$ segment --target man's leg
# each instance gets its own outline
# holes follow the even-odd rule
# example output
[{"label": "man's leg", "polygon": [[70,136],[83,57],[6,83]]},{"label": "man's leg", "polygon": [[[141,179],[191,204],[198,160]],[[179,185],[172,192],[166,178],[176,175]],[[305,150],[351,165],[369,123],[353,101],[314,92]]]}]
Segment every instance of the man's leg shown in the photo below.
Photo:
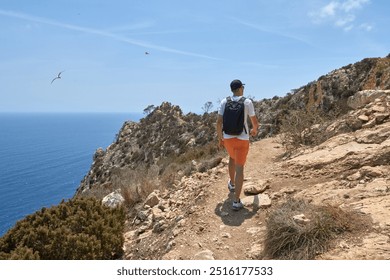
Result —
[{"label": "man's leg", "polygon": [[235,171],[235,200],[237,203],[240,199],[240,194],[242,189],[244,178],[244,167],[245,166],[236,164]]},{"label": "man's leg", "polygon": [[229,163],[228,168],[230,180],[231,184],[235,185],[235,179],[236,167],[235,160],[231,157],[229,157]]},{"label": "man's leg", "polygon": [[244,167],[249,149],[249,141],[242,140],[238,140],[237,144],[237,148],[235,162],[236,167],[235,168],[235,200],[233,203],[233,208],[234,210],[238,210],[243,207],[242,203],[240,201],[240,196],[243,185],[244,177]]},{"label": "man's leg", "polygon": [[224,145],[229,155],[228,171],[230,180],[228,183],[228,188],[230,192],[234,192],[235,176],[235,167],[236,163],[235,158],[234,139],[225,139],[224,141]]}]

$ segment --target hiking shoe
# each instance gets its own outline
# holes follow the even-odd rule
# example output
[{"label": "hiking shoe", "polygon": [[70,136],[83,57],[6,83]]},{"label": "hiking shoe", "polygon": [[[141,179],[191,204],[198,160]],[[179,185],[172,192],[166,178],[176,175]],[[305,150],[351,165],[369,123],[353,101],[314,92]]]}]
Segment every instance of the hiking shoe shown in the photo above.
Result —
[{"label": "hiking shoe", "polygon": [[243,208],[244,208],[244,207],[243,203],[239,200],[238,202],[234,201],[232,207],[233,210],[237,211]]},{"label": "hiking shoe", "polygon": [[228,184],[228,189],[230,192],[234,192],[235,191],[235,187],[231,182],[229,179]]}]

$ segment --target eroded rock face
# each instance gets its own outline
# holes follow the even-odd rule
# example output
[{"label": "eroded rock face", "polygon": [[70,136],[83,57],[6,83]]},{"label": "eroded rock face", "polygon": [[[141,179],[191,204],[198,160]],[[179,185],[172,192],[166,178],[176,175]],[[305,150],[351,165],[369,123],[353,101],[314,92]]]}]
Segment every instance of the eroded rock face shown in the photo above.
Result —
[{"label": "eroded rock face", "polygon": [[313,108],[319,108],[325,112],[333,112],[345,107],[344,104],[348,101],[348,105],[355,110],[364,105],[373,101],[384,94],[389,94],[390,86],[390,57],[383,58],[368,58],[354,64],[349,65],[333,71],[302,87],[293,90],[282,97],[276,97],[256,102],[255,109],[262,125],[260,128],[259,138],[276,135],[279,129],[280,122],[289,110],[293,110]]},{"label": "eroded rock face", "polygon": [[[215,129],[216,113],[200,115],[190,114],[184,115],[179,107],[168,102],[164,102],[138,123],[130,122],[125,122],[117,136],[117,140],[105,149],[99,148],[94,155],[94,161],[89,172],[82,181],[76,194],[93,191],[98,194],[97,188],[101,189],[102,195],[107,195],[107,190],[111,191],[119,188],[118,183],[122,174],[129,170],[137,170],[140,166],[148,168],[155,166],[161,173],[162,162],[181,155],[198,147],[203,147],[215,140]],[[386,121],[389,115],[385,105],[380,103],[371,108],[365,108],[364,106],[384,96],[388,96],[390,91],[390,58],[369,58],[333,71],[315,81],[295,90],[283,97],[276,97],[255,102],[255,110],[261,125],[255,141],[278,133],[281,120],[285,117],[287,111],[291,110],[304,109],[316,107],[326,112],[337,110],[347,102],[351,108],[360,110],[358,116],[352,115],[326,129],[330,136],[363,128],[367,128]]]},{"label": "eroded rock face", "polygon": [[348,98],[347,103],[348,106],[353,109],[358,109],[362,108],[366,105],[373,102],[377,99],[379,99],[383,97],[383,96],[390,95],[390,90],[363,90],[365,91],[360,91],[356,93],[352,96]]},{"label": "eroded rock face", "polygon": [[146,117],[142,119],[139,123],[131,122],[125,122],[119,132],[116,141],[106,149],[98,148],[93,157],[93,163],[90,170],[81,182],[76,195],[89,192],[100,193],[107,196],[107,190],[114,190],[121,187],[120,181],[130,173],[135,170],[141,170],[141,168],[152,169],[157,169],[155,173],[159,173],[168,161],[198,147],[202,147],[215,140],[215,129],[216,115],[215,113],[200,115],[190,114],[184,115],[179,107],[165,102]]},{"label": "eroded rock face", "polygon": [[[310,149],[310,153],[305,153],[295,157],[287,162],[299,169],[299,165],[305,168],[320,169],[324,172],[330,172],[330,168],[336,169],[335,174],[338,169],[351,169],[351,170],[365,166],[374,166],[387,165],[390,161],[390,127],[389,123],[390,119],[390,95],[382,95],[382,97],[376,99],[372,102],[364,106],[364,108],[350,112],[348,115],[340,119],[328,126],[327,130],[337,130],[338,127],[344,127],[351,118],[358,119],[362,114],[368,118],[364,121],[360,120],[362,122],[359,130],[352,133],[339,134],[318,146]],[[377,114],[379,106],[381,113]]]}]

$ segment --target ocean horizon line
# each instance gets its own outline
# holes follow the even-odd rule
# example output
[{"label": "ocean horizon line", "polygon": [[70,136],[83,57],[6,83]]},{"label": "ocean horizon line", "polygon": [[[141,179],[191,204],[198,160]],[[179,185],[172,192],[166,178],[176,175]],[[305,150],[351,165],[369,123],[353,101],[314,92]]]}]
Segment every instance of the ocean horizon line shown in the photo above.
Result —
[{"label": "ocean horizon line", "polygon": [[46,111],[0,111],[0,114],[129,114],[140,115],[144,115],[144,113],[140,112],[107,112],[89,111],[79,111],[75,112],[69,111],[71,112],[62,111],[64,112]]}]

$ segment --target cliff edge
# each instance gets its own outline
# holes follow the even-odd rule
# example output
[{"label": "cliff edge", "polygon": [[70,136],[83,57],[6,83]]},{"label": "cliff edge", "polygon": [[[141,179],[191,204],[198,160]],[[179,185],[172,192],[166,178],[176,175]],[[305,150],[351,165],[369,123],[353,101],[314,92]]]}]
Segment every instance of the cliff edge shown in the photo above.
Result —
[{"label": "cliff edge", "polygon": [[[302,199],[313,205],[331,205],[336,208],[352,211],[363,218],[355,230],[349,230],[337,236],[327,250],[316,254],[316,259],[390,259],[390,224],[387,219],[390,209],[390,56],[383,58],[369,58],[334,71],[284,96],[255,102],[256,112],[261,124],[259,135],[252,141],[245,173],[245,209],[235,212],[230,209],[232,199],[227,190],[227,154],[216,148],[215,131],[216,113],[200,115],[190,114],[184,115],[178,106],[165,102],[138,123],[126,122],[118,134],[116,141],[106,149],[97,149],[92,167],[79,186],[76,196],[93,196],[103,200],[105,204],[113,206],[124,203],[128,206],[128,219],[126,224],[124,254],[124,259],[256,259],[265,258],[264,251],[269,215],[289,199]],[[287,153],[282,127],[293,111],[303,114],[313,109],[334,117],[320,124],[313,124],[301,132],[299,136],[315,133],[326,135],[319,144],[298,145]],[[311,221],[302,214],[303,222]]]}]

